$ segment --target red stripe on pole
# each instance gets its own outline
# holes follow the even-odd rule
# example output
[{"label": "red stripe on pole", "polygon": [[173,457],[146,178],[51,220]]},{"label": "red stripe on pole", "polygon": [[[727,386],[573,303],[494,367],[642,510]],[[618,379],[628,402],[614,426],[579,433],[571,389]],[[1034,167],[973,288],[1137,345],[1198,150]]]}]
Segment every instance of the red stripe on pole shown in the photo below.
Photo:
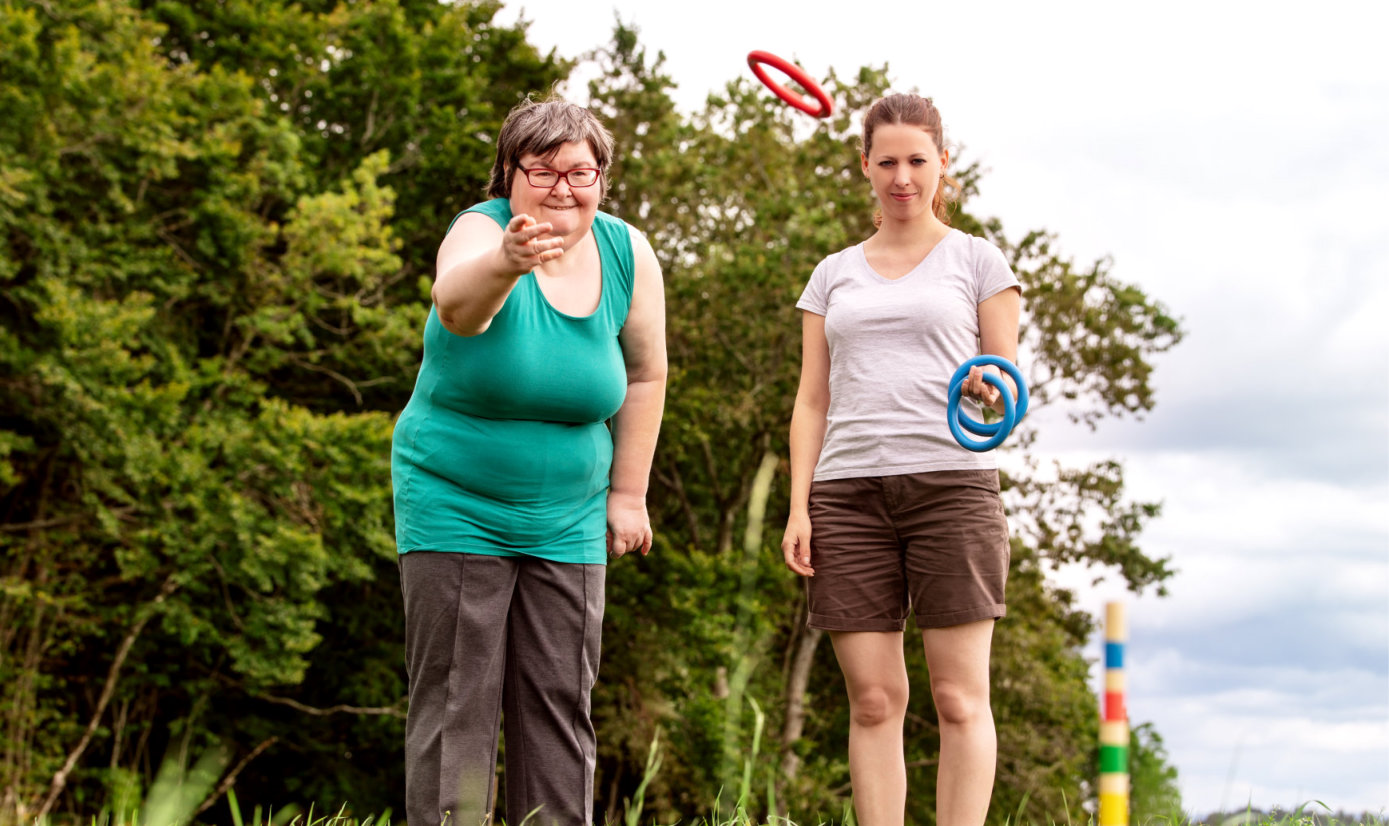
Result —
[{"label": "red stripe on pole", "polygon": [[1119,692],[1106,692],[1104,695],[1104,715],[1103,719],[1107,721],[1122,721],[1127,719],[1123,693]]}]

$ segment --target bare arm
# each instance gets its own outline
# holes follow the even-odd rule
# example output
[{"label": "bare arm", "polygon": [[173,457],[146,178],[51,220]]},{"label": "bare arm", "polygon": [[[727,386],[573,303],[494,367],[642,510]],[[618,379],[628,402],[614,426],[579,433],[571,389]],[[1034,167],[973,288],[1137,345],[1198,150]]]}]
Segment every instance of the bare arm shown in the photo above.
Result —
[{"label": "bare arm", "polygon": [[619,336],[626,366],[628,384],[625,400],[613,420],[613,455],[608,502],[608,552],[617,556],[636,549],[644,555],[650,551],[653,536],[645,504],[650,472],[663,412],[667,371],[663,280],[658,260],[645,237],[632,230],[635,271],[632,301],[626,322]]},{"label": "bare arm", "polygon": [[489,217],[476,213],[465,213],[458,218],[440,246],[436,259],[436,275],[432,296],[440,321],[447,330],[461,336],[475,336],[486,330],[519,278],[543,262],[555,259],[563,254],[561,238],[543,237],[552,229],[549,223],[537,224],[529,215],[515,215],[503,230]]},{"label": "bare arm", "polygon": [[[1020,291],[1016,288],[1009,288],[987,299],[978,305],[981,354],[1001,356],[1016,364],[1018,347],[1020,308]],[[962,388],[962,393],[979,399],[987,406],[1001,414],[1005,411],[1001,395],[997,389],[983,380],[984,368],[973,367]],[[1001,374],[1001,378],[1010,388],[1015,400],[1017,396],[1017,390],[1008,374]],[[997,368],[990,367],[988,371],[999,375]]]},{"label": "bare arm", "polygon": [[791,476],[790,509],[782,546],[785,562],[792,571],[803,576],[812,576],[810,541],[811,527],[808,512],[809,489],[825,436],[830,395],[829,388],[829,355],[824,316],[804,311],[801,375],[790,427],[790,454]]}]

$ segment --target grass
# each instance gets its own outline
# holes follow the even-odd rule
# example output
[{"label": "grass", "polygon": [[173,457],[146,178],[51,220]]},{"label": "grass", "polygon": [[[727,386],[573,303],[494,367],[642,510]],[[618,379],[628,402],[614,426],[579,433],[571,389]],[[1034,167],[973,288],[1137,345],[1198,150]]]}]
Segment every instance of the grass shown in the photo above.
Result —
[{"label": "grass", "polygon": [[[1310,801],[1294,811],[1258,812],[1251,810],[1241,813],[1228,814],[1203,822],[1193,820],[1183,813],[1134,821],[1130,826],[1389,826],[1383,816],[1365,815],[1343,820],[1319,801]],[[390,812],[380,816],[354,817],[345,814],[345,807],[332,814],[315,814],[312,807],[305,813],[285,809],[272,813],[256,807],[247,820],[239,810],[234,793],[226,795],[231,809],[234,826],[390,826]],[[789,819],[773,818],[766,821],[752,818],[739,806],[724,817],[683,822],[677,826],[799,826]],[[188,823],[186,819],[162,820],[155,807],[149,807],[143,817],[138,811],[123,819],[92,818],[90,826],[175,826]],[[1074,818],[1067,812],[1058,818],[1041,821],[1008,819],[1006,826],[1095,826],[1093,816],[1086,812],[1083,818]],[[606,826],[643,826],[639,806],[628,807],[621,824],[610,823]],[[847,817],[839,823],[852,826],[852,814],[846,813]],[[832,821],[800,826],[837,826]],[[640,803],[640,790],[631,802]]]},{"label": "grass", "polygon": [[[193,810],[206,797],[216,773],[195,768],[186,772],[161,772],[143,807],[114,817],[109,812],[92,818],[87,826],[185,826],[199,822]],[[1389,826],[1384,815],[1335,813],[1321,801],[1309,801],[1295,810],[1263,812],[1247,808],[1244,812],[1220,813],[1199,821],[1182,812],[1133,820],[1129,826]],[[668,824],[642,819],[645,790],[661,766],[659,734],[648,755],[645,775],[632,798],[625,800],[623,819],[605,826],[799,826],[788,818],[773,817],[763,820],[750,815],[745,805],[749,792],[747,776],[731,811],[725,814],[720,803],[721,793],[715,797],[714,817]],[[345,804],[334,813],[315,813],[312,805],[305,813],[293,807],[272,811],[256,805],[250,812],[243,812],[234,791],[228,788],[224,796],[234,826],[391,826],[391,812],[363,817],[349,815]],[[1044,820],[1022,818],[1019,813],[1006,819],[1005,826],[1096,826],[1093,813],[1068,811]],[[839,821],[804,822],[801,826],[854,826],[852,810],[846,807]],[[32,826],[51,826],[47,822]]]},{"label": "grass", "polygon": [[[122,806],[118,812],[106,811],[90,819],[88,826],[191,826],[203,815],[216,816],[208,802],[224,799],[234,826],[390,826],[392,812],[362,817],[347,814],[346,803],[334,813],[315,813],[312,804],[305,813],[293,807],[275,811],[258,806],[244,813],[233,788],[218,789],[219,794],[211,794],[223,765],[215,754],[204,755],[190,770],[169,762],[161,769],[142,806]],[[1180,811],[1167,816],[1135,818],[1129,826],[1389,826],[1384,815],[1335,813],[1324,803],[1314,800],[1286,813],[1276,808],[1267,813],[1248,808],[1241,812],[1215,814],[1201,822]],[[799,826],[789,818],[773,817],[764,820],[752,816],[747,805],[752,793],[751,756],[748,760],[731,810],[725,814],[721,790],[715,797],[712,817],[664,825],[642,818],[648,784],[658,773],[662,762],[659,730],[649,751],[642,780],[631,799],[625,799],[622,819],[605,826]],[[1005,826],[1096,826],[1092,812],[1066,813],[1040,820],[1021,816],[1025,803],[1005,821]],[[838,821],[803,822],[800,826],[855,826],[852,810],[847,804]],[[31,826],[56,826],[55,819],[45,818]],[[776,809],[769,791],[767,810]],[[520,826],[526,826],[532,820],[528,817]]]}]

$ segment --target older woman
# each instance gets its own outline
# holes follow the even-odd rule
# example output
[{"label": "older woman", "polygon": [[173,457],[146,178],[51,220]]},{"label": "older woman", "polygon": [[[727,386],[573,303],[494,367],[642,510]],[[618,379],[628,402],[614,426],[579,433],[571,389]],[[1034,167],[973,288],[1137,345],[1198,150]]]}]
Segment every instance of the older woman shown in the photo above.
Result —
[{"label": "older woman", "polygon": [[533,811],[543,823],[591,823],[596,740],[590,717],[590,694],[598,668],[606,560],[632,551],[649,552],[653,538],[644,499],[663,406],[666,371],[663,288],[659,266],[647,239],[623,221],[597,210],[608,188],[613,138],[592,113],[562,100],[526,101],[510,113],[499,134],[487,200],[456,216],[440,246],[419,378],[394,432],[392,463],[397,537],[405,612],[409,705],[406,733],[406,815],[410,825],[473,824],[490,819],[500,721],[505,715],[507,820],[518,823]]}]

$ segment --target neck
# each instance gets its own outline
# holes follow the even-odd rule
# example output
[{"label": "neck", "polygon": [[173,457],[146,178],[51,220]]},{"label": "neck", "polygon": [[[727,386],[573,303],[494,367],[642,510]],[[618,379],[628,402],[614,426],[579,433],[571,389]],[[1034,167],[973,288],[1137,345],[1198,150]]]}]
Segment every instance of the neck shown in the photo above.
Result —
[{"label": "neck", "polygon": [[882,223],[873,237],[874,241],[880,244],[905,247],[926,244],[934,244],[947,234],[950,228],[931,213],[910,221],[894,221],[884,216]]}]

